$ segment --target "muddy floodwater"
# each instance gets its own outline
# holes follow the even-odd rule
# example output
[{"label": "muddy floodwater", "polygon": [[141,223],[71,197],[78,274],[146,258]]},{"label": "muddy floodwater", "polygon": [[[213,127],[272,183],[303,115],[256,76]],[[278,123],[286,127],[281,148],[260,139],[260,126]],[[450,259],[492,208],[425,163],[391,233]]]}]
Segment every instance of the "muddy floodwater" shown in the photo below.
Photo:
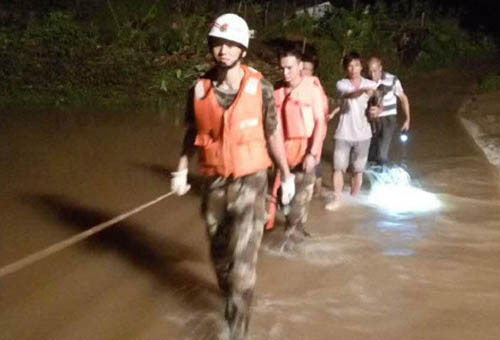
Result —
[{"label": "muddy floodwater", "polygon": [[[309,228],[314,237],[286,252],[279,251],[283,226],[265,235],[259,259],[257,287],[250,327],[250,340],[357,339],[500,340],[500,195],[498,170],[491,165],[461,125],[456,113],[472,91],[463,74],[438,72],[404,82],[413,110],[412,132],[406,146],[394,145],[394,158],[405,163],[413,181],[423,190],[439,200],[441,207],[430,211],[397,213],[368,203],[368,185],[359,198],[349,199],[335,212],[324,211],[322,199],[314,199],[311,208]],[[191,340],[217,339],[222,327],[223,303],[209,263],[204,226],[199,214],[199,190],[194,189],[184,197],[170,197],[97,235],[0,279],[0,340],[134,339]],[[2,112],[0,123],[0,267],[69,237],[169,191],[169,172],[175,164],[181,138],[181,128],[167,115],[139,113],[73,114]],[[329,139],[325,145],[324,175],[329,178],[332,143]],[[395,201],[407,201],[413,198],[402,194]],[[329,191],[331,180],[325,179],[325,189]]]}]

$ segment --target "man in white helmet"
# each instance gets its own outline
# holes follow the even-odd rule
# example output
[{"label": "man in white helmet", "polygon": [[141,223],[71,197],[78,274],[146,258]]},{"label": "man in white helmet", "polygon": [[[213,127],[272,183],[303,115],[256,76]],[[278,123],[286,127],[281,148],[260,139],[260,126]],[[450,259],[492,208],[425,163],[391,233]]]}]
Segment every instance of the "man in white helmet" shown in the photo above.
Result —
[{"label": "man in white helmet", "polygon": [[226,299],[225,317],[228,323],[231,340],[244,339],[247,331],[250,309],[256,278],[256,263],[265,221],[265,200],[267,189],[267,168],[272,165],[272,158],[284,177],[281,200],[287,205],[293,197],[295,189],[293,176],[287,165],[282,136],[279,132],[272,86],[259,72],[241,63],[247,52],[249,40],[249,30],[245,20],[234,14],[224,14],[216,19],[209,33],[208,44],[215,63],[214,67],[198,80],[190,92],[186,118],[187,128],[184,140],[184,145],[176,173],[172,173],[172,190],[181,195],[190,190],[187,181],[188,159],[196,148],[199,152],[199,169],[206,179],[202,202],[202,212],[206,221],[212,260],[219,285]]}]

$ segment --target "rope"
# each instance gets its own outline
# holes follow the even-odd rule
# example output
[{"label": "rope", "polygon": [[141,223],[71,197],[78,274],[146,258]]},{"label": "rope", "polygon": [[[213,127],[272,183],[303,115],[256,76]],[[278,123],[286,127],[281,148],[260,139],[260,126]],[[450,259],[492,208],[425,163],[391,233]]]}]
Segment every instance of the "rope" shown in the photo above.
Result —
[{"label": "rope", "polygon": [[121,221],[130,216],[143,210],[174,194],[174,192],[172,191],[160,196],[155,199],[135,208],[112,219],[92,227],[84,232],[75,235],[71,237],[25,257],[15,262],[0,268],[0,278],[18,271],[25,267],[49,256],[93,235]]}]

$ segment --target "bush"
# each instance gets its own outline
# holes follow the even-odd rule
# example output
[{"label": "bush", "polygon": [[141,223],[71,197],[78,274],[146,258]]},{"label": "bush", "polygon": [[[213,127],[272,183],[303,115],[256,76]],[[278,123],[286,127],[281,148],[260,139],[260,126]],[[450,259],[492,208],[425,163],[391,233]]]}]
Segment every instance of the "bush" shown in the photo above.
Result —
[{"label": "bush", "polygon": [[85,103],[90,104],[96,102],[96,97],[105,102],[116,102],[134,95],[138,97],[143,95],[148,86],[153,70],[150,50],[140,52],[132,46],[128,46],[121,41],[106,46],[99,43],[96,32],[80,24],[70,13],[60,12],[52,12],[44,19],[31,23],[23,32],[0,32],[0,73],[5,81],[0,84],[2,97],[0,101],[5,105],[14,103],[24,97],[35,106],[44,105],[53,105],[60,106]]},{"label": "bush", "polygon": [[499,91],[500,89],[500,73],[496,73],[498,74],[490,74],[484,77],[480,82],[480,90],[483,92],[488,92]]},{"label": "bush", "polygon": [[319,22],[317,33],[322,36],[331,39],[343,52],[352,50],[363,51],[369,49],[375,40],[375,25],[374,20],[369,11],[369,6],[362,10],[356,10],[350,11],[346,9],[334,7],[333,11],[324,16]]},{"label": "bush", "polygon": [[489,38],[477,39],[459,27],[457,21],[449,19],[440,19],[431,22],[429,26],[427,38],[423,41],[422,48],[418,58],[418,65],[426,69],[434,68],[446,65],[454,61],[458,61],[466,59],[481,57],[490,53],[494,50],[494,45]]},{"label": "bush", "polygon": [[[87,3],[84,16],[75,17],[72,12],[60,10],[71,7],[69,2],[56,6],[52,1],[44,1],[34,20],[0,28],[0,105],[18,104],[39,106],[42,102],[49,106],[94,105],[119,105],[131,101],[172,108],[184,105],[185,90],[206,67],[207,48],[206,36],[210,21],[223,9],[243,15],[262,42],[252,41],[249,55],[270,78],[276,75],[273,64],[275,43],[289,39],[315,46],[320,62],[318,73],[326,88],[331,89],[342,75],[340,64],[342,56],[349,50],[358,50],[364,57],[375,53],[383,58],[387,67],[399,74],[413,66],[422,69],[436,68],[464,58],[473,58],[490,53],[495,47],[487,36],[476,36],[463,31],[456,20],[447,19],[425,1],[370,1],[373,6],[359,6],[354,10],[336,6],[323,18],[316,20],[306,15],[297,17],[293,13],[306,2],[261,2],[256,0],[213,2],[190,0],[170,2],[152,0],[144,1],[125,0],[104,2],[92,0]],[[490,89],[498,81],[494,78],[485,80],[483,86]],[[58,9],[42,17],[47,8]]]}]

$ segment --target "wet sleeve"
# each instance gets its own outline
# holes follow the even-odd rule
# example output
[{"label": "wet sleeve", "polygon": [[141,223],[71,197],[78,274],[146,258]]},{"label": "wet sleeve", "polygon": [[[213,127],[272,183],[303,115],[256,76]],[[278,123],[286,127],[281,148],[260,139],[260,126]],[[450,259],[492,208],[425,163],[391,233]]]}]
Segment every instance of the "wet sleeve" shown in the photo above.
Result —
[{"label": "wet sleeve", "polygon": [[264,115],[264,123],[265,131],[267,136],[271,136],[275,132],[278,123],[274,95],[274,89],[272,85],[268,80],[262,79],[261,81],[263,102],[263,106],[262,110]]},{"label": "wet sleeve", "polygon": [[197,132],[195,119],[194,108],[194,87],[189,90],[188,94],[184,121],[186,130],[185,129],[185,134],[183,142],[182,154],[191,154],[194,150],[194,144]]}]

